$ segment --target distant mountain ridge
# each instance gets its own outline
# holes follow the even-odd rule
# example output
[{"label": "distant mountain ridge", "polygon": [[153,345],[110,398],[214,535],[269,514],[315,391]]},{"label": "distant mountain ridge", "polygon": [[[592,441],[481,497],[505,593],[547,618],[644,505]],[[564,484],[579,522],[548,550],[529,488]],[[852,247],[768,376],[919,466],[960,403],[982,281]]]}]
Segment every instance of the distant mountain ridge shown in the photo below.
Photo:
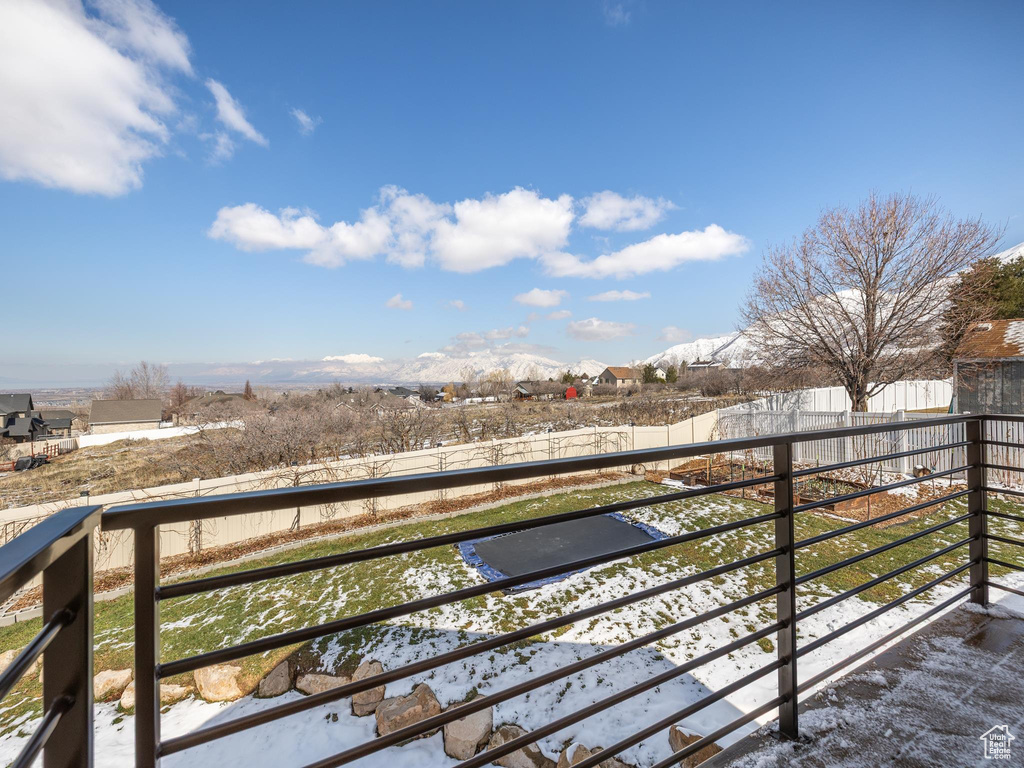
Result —
[{"label": "distant mountain ridge", "polygon": [[568,369],[575,374],[599,375],[607,365],[591,358],[568,363],[528,352],[510,352],[494,349],[459,356],[436,352],[425,353],[413,359],[386,360],[368,355],[333,356],[318,360],[274,360],[245,363],[198,365],[194,364],[170,364],[169,369],[172,378],[179,377],[211,383],[230,383],[249,380],[255,383],[284,383],[311,384],[337,381],[348,384],[441,384],[466,380],[467,372],[478,379],[498,370],[508,370],[516,380],[558,378]]}]

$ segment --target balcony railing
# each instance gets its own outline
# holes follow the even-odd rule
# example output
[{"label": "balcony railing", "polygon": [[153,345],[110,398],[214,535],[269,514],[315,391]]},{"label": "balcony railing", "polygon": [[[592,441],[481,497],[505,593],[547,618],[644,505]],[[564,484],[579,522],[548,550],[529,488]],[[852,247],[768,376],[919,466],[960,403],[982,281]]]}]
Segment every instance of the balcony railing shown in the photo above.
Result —
[{"label": "balcony railing", "polygon": [[[586,718],[763,639],[774,639],[775,660],[659,721],[647,724],[576,765],[589,768],[771,674],[777,678],[777,696],[659,762],[656,768],[675,764],[746,724],[777,710],[782,735],[797,739],[799,695],[965,598],[985,606],[991,588],[1024,594],[989,578],[990,563],[1020,572],[1021,566],[988,556],[989,541],[1021,547],[1024,541],[987,532],[990,515],[1024,523],[1024,517],[986,507],[991,492],[1024,498],[1024,491],[986,486],[986,470],[1024,473],[1024,463],[986,463],[986,452],[997,446],[1001,456],[1016,456],[1024,444],[1000,439],[999,423],[1024,424],[1024,416],[962,416],[759,437],[503,466],[113,507],[101,516],[104,531],[132,530],[135,542],[135,727],[137,768],[155,768],[163,757],[452,663],[761,563],[774,564],[774,585],[529,679],[477,697],[464,704],[313,763],[318,768],[343,765],[660,640],[669,638],[762,600],[775,600],[774,620],[744,636],[459,763],[459,768],[482,766]],[[327,690],[167,739],[161,738],[159,685],[166,678],[552,577],[766,523],[774,527],[774,547],[725,564],[504,633]],[[160,606],[165,600],[344,565],[378,560],[441,546],[713,494],[771,485],[775,504],[761,514],[513,576],[272,635],[172,661],[161,661]],[[587,472],[641,464],[649,465],[714,454],[733,454],[769,447],[773,459],[766,474],[561,513],[225,574],[160,584],[159,528],[163,525],[276,510]],[[43,573],[44,629],[0,677],[0,694],[6,695],[40,654],[44,657],[44,718],[14,766],[28,766],[41,750],[48,768],[92,766],[92,533],[100,518],[97,507],[61,511],[0,549],[0,601],[39,573]],[[822,506],[955,476],[966,478],[966,487],[900,510],[796,541],[793,519]],[[968,536],[803,610],[797,610],[796,588],[843,568],[966,521]],[[883,545],[798,576],[795,559],[804,548],[966,497],[966,512]],[[938,452],[949,452],[948,469],[820,500],[794,503],[794,483],[812,475]],[[941,557],[963,551],[962,564],[811,642],[797,645],[797,628],[806,618]],[[800,658],[965,572],[969,583],[916,617],[813,676],[800,678]],[[938,427],[949,426],[947,442],[811,468],[794,467],[794,444]]]}]

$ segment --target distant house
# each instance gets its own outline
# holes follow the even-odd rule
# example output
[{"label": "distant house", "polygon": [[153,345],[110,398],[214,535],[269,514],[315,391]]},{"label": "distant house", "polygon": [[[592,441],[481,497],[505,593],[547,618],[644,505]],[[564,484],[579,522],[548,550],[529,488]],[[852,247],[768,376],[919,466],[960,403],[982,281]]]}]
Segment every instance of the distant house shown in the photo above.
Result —
[{"label": "distant house", "polygon": [[46,424],[46,436],[65,437],[70,437],[72,432],[73,423],[76,416],[74,412],[64,409],[58,409],[48,410],[44,409],[39,412],[40,416]]},{"label": "distant house", "polygon": [[529,400],[533,398],[533,394],[529,388],[523,382],[518,383],[513,391],[513,397],[518,400]]},{"label": "distant house", "polygon": [[190,399],[183,403],[173,415],[175,423],[200,420],[211,415],[222,415],[225,410],[232,412],[247,408],[257,407],[253,400],[246,399],[243,393],[228,393],[218,389]]},{"label": "distant house", "polygon": [[410,398],[410,397],[419,399],[420,396],[418,391],[402,386],[388,388],[387,393],[395,396],[405,398]]},{"label": "distant house", "polygon": [[34,407],[31,394],[25,393],[20,394],[0,394],[0,416],[21,417],[28,417],[34,409]]},{"label": "distant house", "polygon": [[702,360],[699,359],[687,365],[687,371],[694,371],[694,372],[719,368],[723,366],[723,362],[714,359]]},{"label": "distant house", "polygon": [[413,412],[418,408],[420,403],[418,397],[415,399],[407,398],[389,394],[384,394],[380,400],[370,405],[369,409],[373,414],[379,418],[392,414],[407,414]]},{"label": "distant house", "polygon": [[959,413],[1024,413],[1024,319],[1011,319],[977,323],[968,330],[955,353],[953,363],[953,411]]},{"label": "distant house", "polygon": [[0,437],[5,438],[18,442],[31,442],[45,434],[46,426],[38,411],[35,412],[31,395],[26,392],[16,394],[0,394]]},{"label": "distant house", "polygon": [[147,399],[143,400],[92,400],[90,412],[90,431],[94,434],[101,434],[126,431],[135,431],[159,428],[162,419],[163,403],[158,399]]},{"label": "distant house", "polygon": [[614,366],[606,368],[598,377],[598,382],[603,385],[611,385],[619,388],[639,385],[642,381],[642,374],[638,371],[630,367]]},{"label": "distant house", "polygon": [[573,399],[577,399],[578,395],[577,390],[575,386],[571,385],[565,389],[564,396],[565,400]]}]

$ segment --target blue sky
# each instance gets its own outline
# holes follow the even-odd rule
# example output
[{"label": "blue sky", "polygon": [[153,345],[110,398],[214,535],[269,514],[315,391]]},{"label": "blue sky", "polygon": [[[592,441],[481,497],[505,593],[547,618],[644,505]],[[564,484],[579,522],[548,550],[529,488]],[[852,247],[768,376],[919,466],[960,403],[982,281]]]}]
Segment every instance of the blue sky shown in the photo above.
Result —
[{"label": "blue sky", "polygon": [[[237,361],[361,354],[391,358],[509,343],[565,361],[588,357],[614,363],[652,354],[676,341],[735,330],[739,307],[765,245],[795,237],[827,205],[854,204],[872,190],[936,195],[952,212],[1005,224],[1007,246],[1024,240],[1024,58],[1020,43],[1024,3],[919,3],[336,3],[76,1],[7,0],[0,7],[0,252],[4,266],[4,361],[21,375],[118,365],[142,358],[170,362]],[[610,290],[650,296],[631,300],[589,301]]]}]

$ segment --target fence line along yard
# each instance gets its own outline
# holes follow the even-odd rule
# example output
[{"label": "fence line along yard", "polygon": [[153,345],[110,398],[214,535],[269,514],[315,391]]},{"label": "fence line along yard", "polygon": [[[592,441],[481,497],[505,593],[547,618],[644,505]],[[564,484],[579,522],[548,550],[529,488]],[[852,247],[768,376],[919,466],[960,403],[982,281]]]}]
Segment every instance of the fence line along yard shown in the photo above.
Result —
[{"label": "fence line along yard", "polygon": [[[706,441],[716,438],[717,413],[711,412],[673,424],[662,426],[593,427],[457,445],[441,446],[414,451],[313,463],[206,480],[197,480],[151,488],[90,496],[87,503],[105,507],[147,501],[193,498],[373,478],[388,477],[593,455]],[[368,514],[379,515],[401,507],[445,501],[498,490],[494,483],[428,492],[418,492],[366,500],[239,515],[160,527],[161,551],[164,557],[181,555],[330,521]],[[60,510],[82,504],[87,499],[77,498],[0,511],[0,543],[5,543],[20,532]],[[96,536],[95,567],[97,571],[131,566],[134,556],[131,538],[118,532]],[[669,468],[665,466],[636,467],[636,471]]]}]

